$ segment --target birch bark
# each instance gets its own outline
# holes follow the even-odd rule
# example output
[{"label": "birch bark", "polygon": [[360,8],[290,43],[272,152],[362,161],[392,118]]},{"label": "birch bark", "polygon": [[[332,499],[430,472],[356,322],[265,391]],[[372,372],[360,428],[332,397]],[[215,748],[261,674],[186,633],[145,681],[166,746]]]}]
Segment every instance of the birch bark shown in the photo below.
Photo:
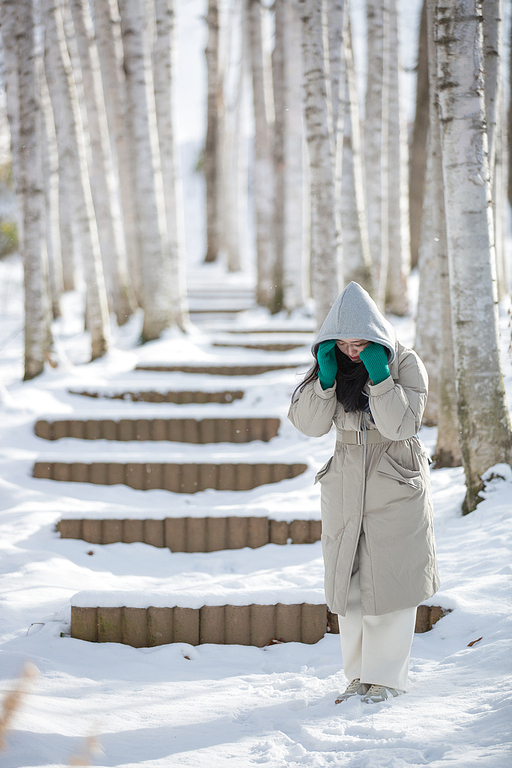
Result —
[{"label": "birch bark", "polygon": [[38,75],[41,109],[41,134],[42,174],[45,208],[45,224],[44,231],[48,264],[49,291],[52,309],[52,315],[54,319],[61,316],[60,299],[64,289],[63,282],[62,266],[59,231],[59,218],[58,214],[59,200],[58,158],[52,108],[43,69],[43,63],[38,61]]},{"label": "birch bark", "polygon": [[436,7],[436,34],[443,170],[455,359],[461,444],[467,491],[463,509],[465,513],[472,511],[478,502],[478,494],[483,486],[481,476],[491,466],[499,462],[510,462],[512,455],[512,436],[499,355],[498,314],[491,195],[487,151],[483,73],[482,9],[480,0],[450,0]]},{"label": "birch bark", "polygon": [[115,146],[116,166],[122,212],[124,243],[130,280],[135,296],[140,300],[140,265],[143,255],[139,234],[138,215],[135,192],[135,168],[133,154],[131,150],[129,116],[127,112],[126,85],[122,59],[122,50],[117,3],[110,0],[92,0],[96,43],[100,62],[100,67],[109,132]]},{"label": "birch bark", "polygon": [[283,213],[283,306],[289,312],[304,305],[306,286],[306,274],[307,258],[305,246],[304,202],[304,135],[302,115],[302,101],[301,78],[297,75],[302,71],[301,50],[301,35],[300,20],[296,3],[291,0],[284,0],[283,31],[284,64],[283,125],[283,192],[284,196]]},{"label": "birch bark", "polygon": [[41,374],[44,369],[44,363],[50,347],[50,322],[48,314],[49,307],[46,282],[47,274],[46,255],[42,239],[44,201],[41,174],[40,109],[38,93],[33,10],[32,0],[16,0],[17,25],[16,32],[18,68],[19,120],[19,174],[23,223],[22,255],[24,268],[25,316],[25,338],[24,379],[29,380]]},{"label": "birch bark", "polygon": [[273,271],[275,260],[274,233],[274,216],[275,182],[273,168],[272,126],[274,117],[269,103],[269,96],[272,91],[269,81],[270,77],[270,65],[266,62],[263,44],[261,9],[260,0],[246,0],[249,44],[251,65],[254,121],[254,164],[253,168],[254,184],[254,201],[256,226],[257,276],[257,300],[260,305],[271,307],[273,303],[273,292],[274,288]]},{"label": "birch bark", "polygon": [[184,329],[188,321],[184,265],[183,238],[183,217],[178,153],[175,146],[174,115],[174,55],[176,47],[175,32],[175,0],[155,0],[155,18],[156,34],[153,49],[153,78],[158,132],[170,260],[171,292],[169,299],[174,309],[174,322]]},{"label": "birch bark", "polygon": [[141,267],[144,319],[141,340],[146,341],[158,338],[165,329],[176,322],[177,313],[170,300],[172,274],[165,219],[159,216],[156,181],[156,160],[153,155],[148,108],[148,93],[143,33],[145,25],[145,19],[140,0],[123,0],[120,4],[122,37],[127,88],[128,107],[133,133],[136,167],[136,190],[138,207],[143,235],[144,258]]},{"label": "birch bark", "polygon": [[6,102],[7,114],[10,132],[10,144],[15,195],[17,199],[16,211],[18,235],[18,241],[22,242],[22,202],[20,194],[20,186],[19,171],[20,167],[19,154],[19,136],[20,130],[19,117],[18,66],[16,27],[16,3],[11,0],[0,3],[0,19],[4,66],[4,75],[6,86]]},{"label": "birch bark", "polygon": [[340,209],[342,213],[342,223],[341,232],[345,282],[356,281],[371,293],[374,293],[364,193],[364,183],[358,108],[349,6],[349,1],[345,0],[343,42],[345,78],[343,96],[340,100],[340,109],[344,110],[343,129],[343,151],[341,186]]},{"label": "birch bark", "polygon": [[134,310],[134,304],[128,284],[128,278],[126,268],[126,255],[123,248],[121,233],[115,225],[115,219],[119,222],[120,217],[116,214],[118,189],[114,176],[104,108],[104,100],[99,71],[98,55],[92,36],[92,23],[89,13],[89,7],[85,0],[68,0],[72,16],[84,92],[85,112],[87,119],[87,132],[89,140],[89,176],[94,208],[96,216],[102,258],[110,307],[115,313],[118,324],[122,325],[128,320]]},{"label": "birch bark", "polygon": [[344,282],[337,266],[341,264],[339,231],[337,231],[335,189],[334,160],[332,153],[332,141],[329,128],[329,109],[327,91],[327,77],[325,66],[322,20],[322,0],[299,0],[302,28],[302,42],[304,77],[304,103],[306,134],[309,156],[311,200],[311,269],[312,293],[316,306],[316,321],[319,328],[338,294],[339,286]]},{"label": "birch bark", "polygon": [[[44,58],[47,81],[52,105],[59,159],[59,174],[69,172],[72,182],[69,187],[80,245],[86,289],[87,327],[91,335],[91,348],[92,360],[108,351],[109,331],[108,305],[99,245],[99,241],[87,169],[85,149],[75,88],[68,52],[65,43],[62,19],[55,0],[42,0],[42,11],[45,27],[45,47]],[[68,244],[61,243],[64,252]]]},{"label": "birch bark", "polygon": [[434,459],[436,468],[448,466],[460,466],[462,462],[459,433],[452,325],[444,191],[437,83],[436,47],[434,43],[434,7],[430,2],[427,10],[429,77],[429,112],[430,120],[427,176],[425,191],[431,201],[429,207],[430,221],[424,242],[434,256],[431,274],[422,273],[422,279],[428,281],[435,295],[430,298],[437,312],[437,318],[428,318],[428,322],[432,322],[436,338],[436,359],[434,363],[434,375],[429,387],[433,384],[436,410],[435,414],[438,430]]},{"label": "birch bark", "polygon": [[371,256],[374,272],[375,298],[380,307],[384,307],[388,264],[388,158],[387,149],[388,143],[389,43],[389,0],[367,0],[367,13],[368,55],[364,145],[365,149],[365,170],[367,213]]},{"label": "birch bark", "polygon": [[427,39],[427,0],[423,0],[420,23],[417,65],[415,115],[413,126],[409,168],[409,215],[411,262],[411,267],[415,268],[418,263],[418,253],[420,238],[427,157],[427,142],[429,122],[429,81]]},{"label": "birch bark", "polygon": [[395,315],[402,316],[408,313],[407,277],[410,271],[410,246],[408,222],[409,217],[407,183],[408,153],[407,135],[401,100],[398,22],[397,0],[389,0],[389,88],[388,111],[388,198],[387,202],[388,222],[388,261],[386,295],[386,308]]},{"label": "birch bark", "polygon": [[224,106],[223,77],[220,58],[220,35],[219,0],[208,0],[208,9],[206,18],[208,29],[208,38],[205,52],[207,64],[207,125],[204,155],[204,168],[206,188],[206,231],[207,247],[205,261],[212,262],[216,260],[221,249],[222,237],[222,229],[221,225],[223,213],[222,200],[222,185],[224,117]]}]

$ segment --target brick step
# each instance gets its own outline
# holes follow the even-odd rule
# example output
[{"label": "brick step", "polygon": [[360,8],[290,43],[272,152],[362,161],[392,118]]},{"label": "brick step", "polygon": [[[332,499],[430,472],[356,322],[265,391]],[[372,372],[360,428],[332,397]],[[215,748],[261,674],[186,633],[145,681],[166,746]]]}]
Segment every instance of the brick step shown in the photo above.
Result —
[{"label": "brick step", "polygon": [[209,464],[143,463],[132,462],[126,463],[39,461],[34,464],[33,477],[68,482],[81,482],[105,485],[123,484],[139,490],[161,489],[179,493],[194,493],[209,488],[217,490],[249,490],[259,486],[299,476],[307,469],[307,464],[237,464],[231,463]]},{"label": "brick step", "polygon": [[200,444],[229,442],[234,443],[246,443],[257,440],[268,441],[277,435],[280,424],[279,418],[207,418],[198,420],[190,418],[166,419],[133,419],[123,418],[118,420],[110,419],[38,420],[35,425],[35,433],[38,437],[49,440],[56,440],[67,437],[90,440],[102,439],[114,441],[167,441]]},{"label": "brick step", "polygon": [[135,402],[146,402],[184,404],[222,403],[230,403],[234,400],[242,399],[245,393],[241,390],[216,392],[194,391],[169,391],[165,392],[149,390],[147,391],[127,391],[114,393],[111,391],[87,391],[67,390],[71,394],[75,394],[95,398],[102,398],[128,400]]},{"label": "brick step", "polygon": [[253,342],[233,341],[231,342],[214,342],[212,346],[223,348],[236,348],[253,349],[269,351],[287,351],[303,347],[307,343],[298,341],[294,342]]},{"label": "brick step", "polygon": [[[120,643],[136,647],[149,647],[172,643],[186,643],[194,646],[206,643],[263,647],[276,641],[312,644],[317,642],[329,631],[338,632],[337,616],[329,612],[326,605],[315,605],[305,603],[292,605],[236,605],[204,606],[198,609],[182,607],[150,607],[146,608],[118,607],[80,607],[71,605],[71,637],[91,642],[109,642]],[[415,631],[420,633],[428,631],[447,612],[436,606],[418,606]]]},{"label": "brick step", "polygon": [[282,363],[254,365],[245,364],[237,365],[219,365],[213,364],[203,365],[185,364],[177,365],[153,364],[139,363],[134,370],[166,372],[174,372],[204,374],[219,376],[249,376],[258,375],[269,372],[290,369],[296,369],[301,363],[294,362],[290,363],[282,362]]},{"label": "brick step", "polygon": [[168,518],[158,520],[150,519],[62,519],[57,526],[61,538],[82,540],[93,544],[130,543],[139,542],[162,548],[166,547],[175,552],[211,552],[229,549],[256,548],[269,544],[286,545],[290,539],[292,544],[310,544],[321,539],[321,522],[316,520],[296,520],[291,522],[271,520],[266,517],[232,517],[192,517]]}]

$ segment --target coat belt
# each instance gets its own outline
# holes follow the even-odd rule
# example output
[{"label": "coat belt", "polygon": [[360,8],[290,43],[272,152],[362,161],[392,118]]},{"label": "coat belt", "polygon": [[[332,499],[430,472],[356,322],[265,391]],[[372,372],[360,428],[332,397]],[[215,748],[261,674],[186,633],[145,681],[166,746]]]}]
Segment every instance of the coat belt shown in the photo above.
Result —
[{"label": "coat belt", "polygon": [[[338,434],[337,440],[342,443],[356,445],[363,445],[365,441],[365,431],[345,430],[341,430]],[[381,433],[376,430],[371,429],[366,431],[366,444],[375,443],[379,443],[385,440],[381,434]]]}]

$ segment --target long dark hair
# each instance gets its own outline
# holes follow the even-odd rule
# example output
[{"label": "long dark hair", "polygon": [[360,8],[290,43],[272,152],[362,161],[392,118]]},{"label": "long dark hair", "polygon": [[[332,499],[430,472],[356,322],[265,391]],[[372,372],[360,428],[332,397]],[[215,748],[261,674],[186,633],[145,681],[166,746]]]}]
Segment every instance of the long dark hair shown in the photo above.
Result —
[{"label": "long dark hair", "polygon": [[[336,395],[339,402],[343,405],[345,412],[368,411],[368,398],[363,389],[368,379],[368,373],[362,362],[355,363],[336,346],[335,352],[338,369],[336,377]],[[302,392],[306,385],[318,378],[319,368],[318,362],[316,361],[306,373],[303,380],[295,389],[292,396],[292,401],[295,399],[297,392]]]}]

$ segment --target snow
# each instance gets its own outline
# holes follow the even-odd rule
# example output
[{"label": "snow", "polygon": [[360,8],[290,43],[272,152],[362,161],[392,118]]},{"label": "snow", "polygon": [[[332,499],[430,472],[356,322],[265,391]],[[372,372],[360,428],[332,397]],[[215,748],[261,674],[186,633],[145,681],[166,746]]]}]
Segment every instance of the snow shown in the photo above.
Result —
[{"label": "snow", "polygon": [[[5,768],[64,766],[83,748],[84,740],[93,733],[102,749],[91,761],[98,766],[234,766],[308,766],[473,768],[504,768],[510,764],[511,680],[512,470],[506,464],[490,468],[484,499],[473,514],[462,518],[463,476],[461,468],[432,471],[436,532],[442,587],[429,602],[451,610],[430,632],[414,637],[408,694],[377,706],[351,700],[335,707],[334,700],[345,685],[338,636],[328,634],[314,646],[291,643],[264,648],[179,644],[143,649],[78,641],[70,637],[70,605],[185,606],[323,602],[321,544],[277,546],[207,553],[173,553],[140,543],[100,545],[59,538],[54,525],[63,517],[131,518],[180,516],[247,515],[289,520],[319,518],[319,492],[312,479],[332,450],[334,435],[312,440],[299,435],[285,418],[290,395],[299,378],[293,369],[242,378],[133,370],[140,360],[220,362],[233,356],[239,364],[298,356],[301,372],[308,367],[309,343],[292,354],[212,347],[213,340],[226,337],[230,322],[196,325],[191,338],[171,333],[165,339],[137,348],[139,321],[115,332],[115,349],[104,359],[86,364],[87,341],[79,322],[79,302],[66,300],[65,315],[58,325],[61,365],[32,382],[20,383],[22,337],[11,335],[22,324],[21,273],[16,256],[0,262],[3,284],[0,337],[7,341],[0,365],[0,378],[5,384],[0,431],[0,551],[0,694],[12,689],[26,659],[40,670],[12,724],[3,758]],[[123,486],[107,487],[33,479],[30,473],[34,460],[111,460],[114,453],[131,460],[277,461],[308,464],[308,471],[296,478],[242,492],[209,490],[189,496],[157,490],[139,491]],[[197,445],[73,440],[45,441],[33,435],[37,418],[148,418],[157,417],[270,416],[282,419],[278,436],[268,443]],[[110,393],[141,390],[245,390],[244,398],[227,404],[176,405],[81,397],[68,390]],[[292,339],[281,318],[247,310],[234,329],[276,328],[266,339]],[[507,391],[512,394],[512,367],[506,351],[507,317],[502,311],[503,355]],[[411,318],[394,319],[400,338],[410,344],[414,333]],[[430,452],[435,446],[435,428],[420,433]],[[251,334],[228,334],[233,341]]]},{"label": "snow", "polygon": [[[280,353],[213,347],[213,340],[250,339],[264,329],[267,341],[297,341],[297,331],[312,332],[311,307],[288,318],[249,308],[237,317],[234,336],[230,317],[206,317],[185,336],[175,332],[139,349],[140,314],[114,333],[114,347],[105,358],[88,364],[89,338],[83,331],[83,291],[64,296],[63,317],[54,324],[58,365],[34,381],[23,383],[23,327],[22,266],[16,255],[0,260],[0,705],[28,660],[40,670],[11,725],[1,757],[3,768],[68,766],[93,734],[102,750],[91,758],[92,765],[122,768],[247,768],[258,765],[273,768],[411,768],[508,768],[511,761],[512,683],[512,534],[512,469],[504,464],[489,469],[483,501],[472,515],[461,517],[464,481],[461,468],[432,471],[432,479],[441,589],[429,602],[451,610],[430,632],[414,636],[408,694],[383,704],[367,705],[353,699],[335,707],[334,700],[345,684],[338,636],[328,634],[316,645],[276,644],[265,648],[179,644],[137,649],[122,645],[86,643],[69,637],[71,605],[120,605],[173,605],[191,607],[223,604],[323,602],[321,544],[277,546],[206,553],[174,553],[140,543],[100,545],[60,538],[54,527],[61,518],[127,519],[245,515],[281,520],[319,519],[319,491],[312,478],[332,452],[334,435],[312,440],[298,434],[285,418],[291,393],[309,364],[310,337],[305,332],[301,348]],[[296,478],[242,492],[209,490],[189,495],[33,479],[34,460],[108,461],[121,455],[131,461],[305,462],[309,470]],[[212,417],[221,415],[280,417],[280,434],[269,443],[199,445],[72,440],[44,441],[33,434],[37,419]],[[193,150],[204,131],[204,83],[194,90],[181,82],[178,100],[184,164],[185,206],[199,205],[201,181],[191,175]],[[242,276],[228,275],[221,265],[199,266],[203,225],[196,213],[187,217],[188,285],[196,295],[213,284],[245,296],[253,278],[248,270]],[[133,371],[137,363],[173,362],[258,364],[277,360],[298,363],[299,368],[246,377]],[[202,81],[205,1],[180,3],[181,44],[179,66],[196,82]],[[109,399],[109,394],[143,391],[245,391],[244,399],[225,404],[180,405]],[[510,332],[505,307],[502,312],[502,354],[509,404],[512,408],[512,366],[507,348]],[[411,318],[392,318],[400,339],[411,346],[415,329]],[[357,52],[364,50],[362,15],[353,3]],[[431,454],[435,445],[436,429],[423,427],[420,434]],[[408,3],[404,29],[413,27],[416,3]],[[94,400],[69,392],[99,393]],[[417,276],[412,275],[412,295],[417,293]],[[409,47],[408,66],[415,60]]]}]

